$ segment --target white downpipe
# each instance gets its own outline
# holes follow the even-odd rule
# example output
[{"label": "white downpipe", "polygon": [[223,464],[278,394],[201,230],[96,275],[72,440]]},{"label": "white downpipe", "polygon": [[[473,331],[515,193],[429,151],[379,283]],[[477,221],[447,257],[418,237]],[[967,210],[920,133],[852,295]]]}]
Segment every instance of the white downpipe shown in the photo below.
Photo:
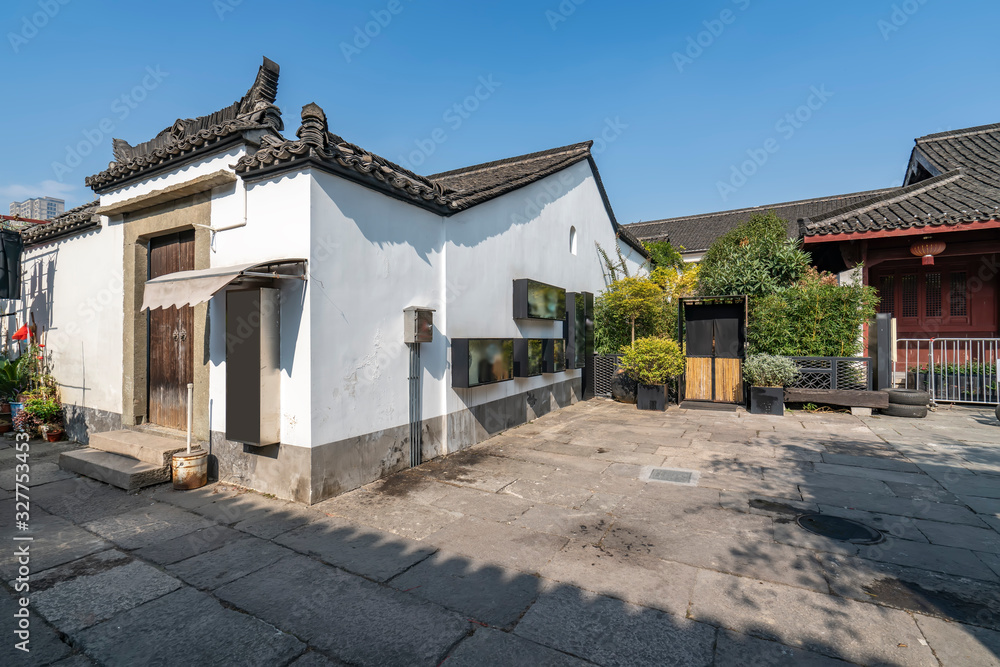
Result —
[{"label": "white downpipe", "polygon": [[187,383],[187,438],[186,438],[187,454],[191,454],[192,429],[193,415],[193,383]]}]

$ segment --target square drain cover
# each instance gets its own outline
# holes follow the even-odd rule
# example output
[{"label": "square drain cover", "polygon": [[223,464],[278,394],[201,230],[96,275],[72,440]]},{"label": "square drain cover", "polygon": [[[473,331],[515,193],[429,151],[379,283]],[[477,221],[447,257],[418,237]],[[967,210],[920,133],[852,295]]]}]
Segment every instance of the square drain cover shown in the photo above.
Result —
[{"label": "square drain cover", "polygon": [[698,472],[693,470],[652,467],[645,469],[642,478],[648,481],[654,481],[663,482],[681,485],[696,486],[700,475]]}]

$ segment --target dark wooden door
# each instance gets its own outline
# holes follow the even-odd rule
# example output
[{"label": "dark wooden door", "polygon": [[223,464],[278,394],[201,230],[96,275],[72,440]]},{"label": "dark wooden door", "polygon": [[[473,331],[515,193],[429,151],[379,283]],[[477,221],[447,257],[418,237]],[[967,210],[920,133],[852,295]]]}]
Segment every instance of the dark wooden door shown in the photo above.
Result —
[{"label": "dark wooden door", "polygon": [[743,333],[742,328],[742,306],[722,304],[718,305],[689,305],[685,307],[686,360],[685,399],[728,403],[740,403],[743,397],[742,364]]},{"label": "dark wooden door", "polygon": [[[193,307],[186,307],[149,310],[148,344],[149,356],[148,383],[148,418],[151,423],[174,429],[187,429],[187,384],[193,380]],[[194,269],[194,231],[185,231],[151,239],[149,247],[149,278],[154,278],[170,273]]]}]

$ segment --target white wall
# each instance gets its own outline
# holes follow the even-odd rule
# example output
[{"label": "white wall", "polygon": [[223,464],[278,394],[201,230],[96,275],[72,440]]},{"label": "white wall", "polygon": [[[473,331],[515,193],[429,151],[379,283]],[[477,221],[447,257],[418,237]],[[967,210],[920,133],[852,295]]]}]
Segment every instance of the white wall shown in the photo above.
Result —
[{"label": "white wall", "polygon": [[[215,233],[211,252],[211,266],[216,267],[284,259],[308,259],[310,254],[309,230],[310,212],[310,179],[307,174],[299,173],[245,186],[241,179],[233,186],[215,189],[212,200],[212,227],[224,227],[242,222],[244,187],[246,187],[247,215],[246,226]],[[308,447],[312,443],[310,429],[310,315],[309,296],[312,281],[282,280],[280,284],[281,368],[281,442]],[[210,355],[210,429],[225,432],[226,388],[225,292],[211,299],[209,306]]]},{"label": "white wall", "polygon": [[[561,338],[563,323],[513,319],[513,279],[529,278],[577,292],[600,293],[605,287],[603,263],[594,243],[598,243],[614,258],[617,239],[589,164],[583,161],[563,171],[447,219],[448,331],[451,338]],[[582,370],[571,370],[561,373],[514,380],[476,388],[449,390],[446,409],[450,412],[580,376]],[[642,258],[626,244],[620,244],[632,275],[640,268]],[[577,229],[577,255],[570,252],[570,227]]]},{"label": "white wall", "polygon": [[105,218],[103,227],[89,230],[81,235],[61,239],[30,248],[24,253],[22,302],[7,302],[17,306],[18,315],[16,324],[8,317],[8,338],[14,327],[25,323],[29,312],[33,313],[64,402],[120,414],[122,406],[122,311],[123,297],[122,262],[122,235],[120,227],[107,227]]},{"label": "white wall", "polygon": [[441,297],[444,287],[443,257],[444,227],[440,216],[330,174],[313,172],[310,265],[312,360],[312,438],[314,446],[408,424],[408,398],[409,350],[403,341],[403,309],[409,306],[425,306],[436,309],[434,343],[421,345],[425,418],[443,414],[440,389],[445,377],[444,303]]}]

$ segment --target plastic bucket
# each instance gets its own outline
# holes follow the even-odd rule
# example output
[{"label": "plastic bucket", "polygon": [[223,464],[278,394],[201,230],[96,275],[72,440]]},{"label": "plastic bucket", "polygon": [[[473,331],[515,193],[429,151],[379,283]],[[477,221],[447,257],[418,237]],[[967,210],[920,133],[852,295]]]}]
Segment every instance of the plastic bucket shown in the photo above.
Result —
[{"label": "plastic bucket", "polygon": [[189,454],[185,451],[173,454],[172,463],[172,472],[173,488],[179,490],[187,490],[200,488],[206,485],[208,480],[207,476],[208,466],[207,452],[198,448]]}]

